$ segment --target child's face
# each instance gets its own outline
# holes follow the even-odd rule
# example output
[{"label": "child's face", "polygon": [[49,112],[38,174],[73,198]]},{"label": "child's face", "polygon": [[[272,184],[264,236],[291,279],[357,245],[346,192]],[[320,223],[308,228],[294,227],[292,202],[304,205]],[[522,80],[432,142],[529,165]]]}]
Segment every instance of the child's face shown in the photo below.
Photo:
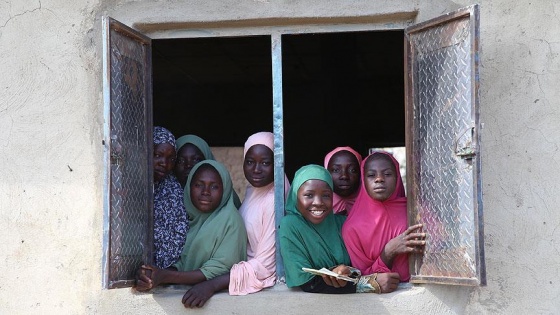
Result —
[{"label": "child's face", "polygon": [[249,148],[245,156],[243,167],[245,177],[252,186],[257,187],[263,187],[273,182],[274,178],[274,159],[272,150],[264,145],[257,144]]},{"label": "child's face", "polygon": [[174,172],[179,182],[184,186],[188,178],[190,172],[197,162],[204,160],[204,156],[202,152],[194,145],[189,142],[181,147],[177,155],[177,158],[174,170]]},{"label": "child's face", "polygon": [[319,224],[332,212],[333,200],[332,190],[328,184],[324,181],[316,179],[310,179],[302,184],[297,193],[297,204],[296,206],[298,210],[305,219],[313,224]]},{"label": "child's face", "polygon": [[210,213],[217,209],[221,201],[223,193],[223,184],[221,178],[218,173],[214,168],[205,164],[198,169],[194,175],[191,182],[190,189],[191,200],[194,206],[200,211],[204,213]]},{"label": "child's face", "polygon": [[167,143],[163,143],[159,144],[154,144],[154,154],[153,158],[154,168],[154,181],[158,182],[165,178],[166,176],[170,174],[174,167],[176,155],[175,148],[171,144]]},{"label": "child's face", "polygon": [[353,154],[347,151],[341,151],[334,154],[329,161],[328,166],[328,170],[331,174],[334,186],[334,192],[340,196],[347,197],[353,194],[358,190],[360,183],[360,167],[356,158]]},{"label": "child's face", "polygon": [[371,198],[381,201],[385,201],[391,196],[395,189],[397,181],[397,174],[393,163],[384,158],[379,158],[373,159],[370,157],[366,162],[364,166],[364,182],[366,191]]}]

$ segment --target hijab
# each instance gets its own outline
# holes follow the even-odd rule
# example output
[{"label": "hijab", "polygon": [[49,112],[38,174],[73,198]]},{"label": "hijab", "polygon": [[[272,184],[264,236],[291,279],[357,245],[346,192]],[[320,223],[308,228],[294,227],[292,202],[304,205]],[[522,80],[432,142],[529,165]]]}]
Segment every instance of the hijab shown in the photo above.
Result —
[{"label": "hijab", "polygon": [[362,174],[365,174],[364,169],[366,163],[373,154],[383,154],[389,157],[395,167],[397,179],[395,190],[387,200],[379,201],[370,197],[366,191],[364,177],[362,175],[362,182],[359,193],[351,212],[342,229],[344,241],[354,267],[359,269],[364,274],[369,274],[377,272],[398,272],[402,281],[408,281],[410,277],[408,266],[408,258],[406,254],[399,255],[393,259],[392,268],[388,268],[382,260],[380,256],[386,244],[407,229],[407,211],[405,191],[399,169],[399,164],[390,153],[379,151],[371,154],[361,163]]},{"label": "hijab", "polygon": [[[274,182],[262,187],[247,186],[245,198],[239,210],[244,221],[248,236],[247,253],[247,260],[234,265],[230,272],[230,278],[229,291],[230,295],[244,295],[262,290],[264,288],[274,285],[276,278],[276,254],[274,192]],[[269,132],[259,132],[250,136],[244,144],[244,158],[249,149],[255,145],[265,145],[273,152],[274,135]],[[284,189],[286,195],[289,188],[288,179],[285,177]]]},{"label": "hijab", "polygon": [[[183,190],[174,175],[171,173],[158,182],[154,183],[154,253],[155,265],[160,268],[166,268],[178,260],[182,251],[185,240],[189,227],[186,212],[183,203]],[[172,133],[168,130],[162,127],[154,126],[153,137],[154,145],[167,143],[175,147],[175,139]]]},{"label": "hijab", "polygon": [[210,160],[215,160],[215,159],[211,150],[207,142],[203,139],[195,135],[189,134],[190,135],[185,135],[178,138],[176,142],[176,147],[177,153],[185,144],[189,143],[192,144],[198,148],[203,154],[205,159]]},{"label": "hijab", "polygon": [[[176,142],[176,151],[178,152],[185,144],[189,143],[195,146],[201,151],[203,155],[205,160],[216,160],[208,144],[205,140],[198,136],[190,134],[183,136],[179,137]],[[234,189],[234,202],[236,207],[239,208],[241,204],[241,201]],[[191,172],[192,175],[192,169]]]},{"label": "hijab", "polygon": [[[347,197],[341,196],[333,192],[333,210],[335,214],[346,210],[347,213],[349,213],[352,207],[359,192],[359,188],[355,193]],[[328,170],[328,164],[333,155],[341,151],[347,151],[353,154],[356,158],[359,166],[362,161],[362,156],[356,151],[350,147],[345,147],[338,147],[333,150],[326,155],[324,161],[324,167]]]},{"label": "hijab", "polygon": [[[184,202],[190,223],[189,235],[187,239],[179,261],[174,266],[180,271],[190,271],[198,269],[203,273],[208,280],[228,272],[233,264],[246,259],[246,251],[247,237],[243,221],[233,201],[233,191],[231,178],[225,166],[215,160],[204,160],[194,166],[188,179],[184,193]],[[190,192],[191,182],[197,171],[203,164],[209,164],[219,173],[223,186],[223,192],[221,201],[217,208],[210,213],[201,212],[193,205]]]},{"label": "hijab", "polygon": [[167,129],[163,127],[159,126],[155,126],[153,132],[153,140],[155,145],[166,143],[167,143],[175,147],[175,143],[176,144],[174,135]]},{"label": "hijab", "polygon": [[326,182],[332,189],[333,185],[331,174],[323,167],[311,164],[300,168],[295,174],[291,188],[287,198],[286,207],[287,215],[282,219],[279,232],[280,236],[280,247],[285,269],[287,286],[291,287],[303,285],[312,279],[315,275],[302,271],[302,267],[318,269],[331,267],[341,264],[350,265],[350,260],[344,245],[340,231],[346,216],[335,216],[331,211],[321,223],[315,225],[307,221],[301,214],[297,208],[297,193],[299,189],[307,180],[316,179]]}]

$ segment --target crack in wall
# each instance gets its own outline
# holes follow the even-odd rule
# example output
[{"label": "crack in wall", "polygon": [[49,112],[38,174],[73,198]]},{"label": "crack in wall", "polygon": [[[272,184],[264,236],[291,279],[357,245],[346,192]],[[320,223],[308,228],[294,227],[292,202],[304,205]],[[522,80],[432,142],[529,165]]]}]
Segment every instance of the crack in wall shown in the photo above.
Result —
[{"label": "crack in wall", "polygon": [[42,9],[42,5],[40,0],[39,3],[39,7],[35,8],[31,10],[25,10],[24,12],[11,16],[11,14],[4,24],[0,26],[0,29],[4,28],[9,22],[15,18],[22,16],[26,14],[36,12],[34,11],[40,10]]}]

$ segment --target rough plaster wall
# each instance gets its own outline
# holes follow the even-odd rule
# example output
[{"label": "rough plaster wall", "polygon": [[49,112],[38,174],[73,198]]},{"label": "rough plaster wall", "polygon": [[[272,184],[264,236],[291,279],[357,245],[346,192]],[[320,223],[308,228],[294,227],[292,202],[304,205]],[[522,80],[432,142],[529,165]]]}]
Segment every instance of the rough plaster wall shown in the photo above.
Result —
[{"label": "rough plaster wall", "polygon": [[488,287],[474,291],[468,311],[472,313],[522,313],[539,314],[560,312],[559,240],[560,236],[560,215],[557,206],[560,202],[558,176],[560,169],[560,157],[557,150],[560,140],[560,91],[558,87],[560,80],[560,16],[560,4],[556,1],[502,1],[482,1],[481,23],[482,53],[481,86],[481,116],[485,126],[483,133],[483,177],[486,260],[488,277]]},{"label": "rough plaster wall", "polygon": [[[100,15],[108,14],[126,23],[149,22],[229,20],[260,17],[310,17],[348,16],[419,9],[418,22],[472,2],[428,1],[270,1],[264,0],[227,2],[215,0],[177,1],[5,1],[0,2],[0,63],[3,74],[0,78],[0,140],[3,166],[0,170],[0,229],[2,261],[5,270],[0,277],[0,312],[8,314],[61,314],[184,313],[180,302],[181,291],[158,294],[132,294],[129,289],[101,290],[102,189],[102,116]],[[346,295],[347,306],[337,297],[292,292],[282,287],[245,297],[215,296],[207,307],[196,313],[275,313],[366,312],[387,313],[487,313],[559,313],[559,215],[555,207],[560,201],[556,191],[559,167],[558,146],[560,135],[559,90],[559,4],[552,2],[494,0],[481,2],[481,35],[482,51],[481,86],[481,117],[485,125],[482,136],[486,260],[489,286],[473,289],[469,288],[428,285],[381,296]]]},{"label": "rough plaster wall", "polygon": [[76,313],[85,311],[93,292],[99,292],[102,213],[101,192],[101,146],[100,129],[102,109],[99,70],[100,58],[94,54],[94,47],[99,44],[99,39],[90,37],[94,18],[92,1],[0,1],[0,102],[0,147],[2,166],[0,170],[0,232],[3,273],[0,277],[0,313],[8,314],[27,313]]}]

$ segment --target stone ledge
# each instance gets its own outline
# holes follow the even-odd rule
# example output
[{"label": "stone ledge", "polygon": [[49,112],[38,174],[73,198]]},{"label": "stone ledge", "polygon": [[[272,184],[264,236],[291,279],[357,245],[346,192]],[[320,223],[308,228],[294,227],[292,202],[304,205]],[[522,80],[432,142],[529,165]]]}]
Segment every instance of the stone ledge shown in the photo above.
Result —
[{"label": "stone ledge", "polygon": [[165,286],[148,293],[141,293],[128,289],[106,290],[106,294],[115,294],[120,296],[121,303],[117,305],[105,305],[111,314],[137,312],[145,314],[185,314],[185,312],[200,314],[329,314],[360,314],[364,313],[387,314],[455,314],[464,312],[471,288],[439,285],[421,285],[401,284],[396,292],[385,294],[352,294],[338,295],[305,293],[298,289],[287,288],[285,284],[278,284],[273,287],[254,294],[243,296],[230,296],[226,291],[215,294],[201,309],[185,309],[181,302],[182,296],[189,286]]}]

